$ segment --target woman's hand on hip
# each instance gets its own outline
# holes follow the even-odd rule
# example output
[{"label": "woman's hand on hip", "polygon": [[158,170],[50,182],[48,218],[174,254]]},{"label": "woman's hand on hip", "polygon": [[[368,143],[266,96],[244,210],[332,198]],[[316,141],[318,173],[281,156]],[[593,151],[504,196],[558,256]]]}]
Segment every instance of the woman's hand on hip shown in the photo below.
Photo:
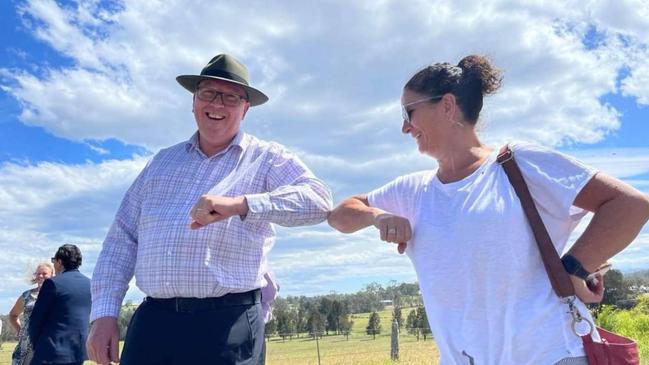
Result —
[{"label": "woman's hand on hip", "polygon": [[586,281],[578,277],[571,275],[570,276],[576,295],[582,302],[587,303],[598,303],[602,301],[604,292],[604,281],[603,276],[598,274],[597,283],[593,285],[588,285]]}]

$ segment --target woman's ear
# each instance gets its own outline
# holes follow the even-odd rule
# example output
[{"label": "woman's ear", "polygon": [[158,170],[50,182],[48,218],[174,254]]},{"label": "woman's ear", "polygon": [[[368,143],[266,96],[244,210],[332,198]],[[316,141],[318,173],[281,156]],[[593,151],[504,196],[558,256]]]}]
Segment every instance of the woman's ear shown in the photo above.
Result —
[{"label": "woman's ear", "polygon": [[452,93],[448,93],[443,96],[441,101],[444,113],[449,121],[455,121],[457,116],[457,110],[456,97]]}]

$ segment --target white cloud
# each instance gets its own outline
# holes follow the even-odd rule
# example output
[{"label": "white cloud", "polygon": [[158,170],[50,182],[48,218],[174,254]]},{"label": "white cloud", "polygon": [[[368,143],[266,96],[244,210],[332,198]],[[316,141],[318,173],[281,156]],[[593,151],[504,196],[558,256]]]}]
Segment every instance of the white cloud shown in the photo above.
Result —
[{"label": "white cloud", "polygon": [[51,163],[24,166],[8,163],[0,165],[0,221],[0,264],[4,271],[0,272],[0,313],[7,312],[19,294],[29,286],[25,276],[37,262],[47,261],[59,246],[65,243],[74,243],[80,247],[84,256],[83,273],[91,274],[104,237],[125,191],[144,165],[146,158],[138,157],[133,160],[121,161],[109,161],[99,164],[88,164],[74,166]]},{"label": "white cloud", "polygon": [[[627,66],[631,75],[623,80],[622,91],[645,104],[647,92],[643,71],[649,57],[638,45],[646,44],[646,17],[641,16],[647,7],[637,2],[550,3],[541,1],[521,3],[501,1],[486,3],[437,1],[346,3],[344,13],[334,3],[259,3],[253,6],[225,2],[141,1],[127,0],[121,8],[102,9],[97,1],[64,7],[51,0],[30,0],[20,7],[27,29],[73,62],[71,66],[55,67],[40,63],[39,70],[4,70],[4,88],[24,105],[21,118],[26,124],[42,126],[54,134],[76,140],[114,138],[155,149],[188,137],[194,127],[190,111],[190,96],[173,81],[177,74],[198,72],[212,55],[226,51],[243,59],[249,66],[254,84],[271,94],[271,103],[251,113],[245,127],[263,137],[270,137],[314,153],[326,154],[337,150],[340,143],[352,144],[350,154],[366,159],[376,153],[375,141],[384,141],[390,152],[396,151],[399,140],[399,112],[396,104],[403,82],[419,67],[434,61],[456,62],[468,53],[487,53],[505,70],[505,85],[501,93],[486,102],[484,134],[488,140],[501,141],[510,136],[533,139],[551,145],[579,142],[597,142],[619,126],[619,115],[614,108],[600,101],[603,95],[618,92],[616,82],[620,69]],[[593,26],[605,39],[595,49],[587,49],[581,41]],[[153,133],[163,126],[165,133]],[[620,42],[621,35],[630,41]]]}]

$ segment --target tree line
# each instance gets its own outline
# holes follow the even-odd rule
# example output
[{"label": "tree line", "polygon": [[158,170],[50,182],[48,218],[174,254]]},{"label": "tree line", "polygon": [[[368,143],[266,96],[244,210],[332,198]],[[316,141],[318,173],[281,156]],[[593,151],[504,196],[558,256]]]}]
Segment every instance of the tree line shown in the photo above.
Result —
[{"label": "tree line", "polygon": [[[301,296],[289,296],[285,298],[278,298],[273,305],[273,318],[266,326],[266,336],[280,336],[283,340],[304,334],[314,337],[333,334],[349,336],[350,331],[354,322],[353,313],[371,313],[366,333],[375,335],[381,332],[380,321],[377,311],[383,310],[386,305],[392,305],[396,308],[421,305],[421,301],[418,284],[404,283],[398,284],[392,281],[385,287],[377,283],[368,284],[361,291],[351,294],[342,294],[332,293],[328,295],[311,297]],[[399,318],[398,323],[404,322]]]}]

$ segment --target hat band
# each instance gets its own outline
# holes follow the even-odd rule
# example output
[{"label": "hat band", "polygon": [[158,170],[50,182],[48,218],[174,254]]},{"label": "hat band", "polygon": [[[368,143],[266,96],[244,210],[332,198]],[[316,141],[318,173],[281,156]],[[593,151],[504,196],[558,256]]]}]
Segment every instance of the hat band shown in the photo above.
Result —
[{"label": "hat band", "polygon": [[229,79],[242,84],[248,85],[248,81],[244,79],[238,75],[230,72],[218,69],[213,69],[211,70],[207,70],[201,73],[201,76],[211,76]]}]

